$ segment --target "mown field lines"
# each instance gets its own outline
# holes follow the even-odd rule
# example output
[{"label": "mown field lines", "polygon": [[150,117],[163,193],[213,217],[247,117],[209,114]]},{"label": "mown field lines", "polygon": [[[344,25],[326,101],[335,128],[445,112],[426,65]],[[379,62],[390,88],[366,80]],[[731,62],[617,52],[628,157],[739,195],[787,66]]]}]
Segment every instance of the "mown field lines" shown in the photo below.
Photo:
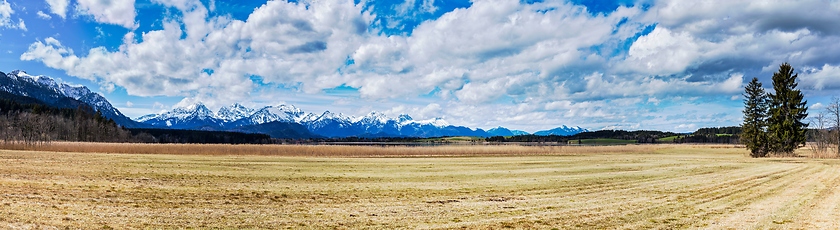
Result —
[{"label": "mown field lines", "polygon": [[827,159],[787,158],[752,159],[745,156],[744,150],[719,146],[683,146],[675,145],[646,149],[634,146],[639,152],[631,153],[601,149],[588,153],[586,148],[569,149],[553,154],[514,156],[451,156],[445,157],[371,158],[350,154],[354,158],[234,155],[195,155],[66,153],[0,150],[0,227],[143,228],[175,227],[270,228],[541,228],[575,229],[706,228],[712,229],[787,228],[837,228],[840,221],[840,161]]}]

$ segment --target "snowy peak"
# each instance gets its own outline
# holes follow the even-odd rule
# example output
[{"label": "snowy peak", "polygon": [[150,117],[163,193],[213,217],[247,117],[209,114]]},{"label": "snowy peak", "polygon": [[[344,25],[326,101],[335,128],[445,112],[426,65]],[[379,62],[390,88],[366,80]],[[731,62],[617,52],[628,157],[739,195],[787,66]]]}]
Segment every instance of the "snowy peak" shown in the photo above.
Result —
[{"label": "snowy peak", "polygon": [[201,103],[197,103],[184,107],[180,107],[173,110],[173,113],[195,116],[200,117],[215,117],[215,114],[203,104]]},{"label": "snowy peak", "polygon": [[432,119],[416,121],[412,120],[408,121],[409,122],[418,124],[423,125],[431,125],[437,127],[445,127],[450,126],[450,124],[441,118],[434,118]]},{"label": "snowy peak", "polygon": [[81,86],[71,86],[66,84],[62,84],[60,87],[61,92],[65,95],[72,98],[77,99],[84,97],[85,95],[89,95],[93,93],[87,87]]},{"label": "snowy peak", "polygon": [[408,121],[414,120],[413,119],[413,118],[407,114],[400,114],[398,117],[398,121],[401,123]]},{"label": "snowy peak", "polygon": [[154,126],[162,126],[174,128],[188,129],[208,127],[215,127],[220,126],[223,122],[216,118],[216,114],[209,109],[202,103],[198,103],[190,105],[176,108],[170,111],[159,114],[153,114],[147,115],[137,118],[137,121]]},{"label": "snowy peak", "polygon": [[360,118],[356,121],[365,124],[385,124],[391,121],[395,121],[395,120],[388,117],[384,114],[379,112],[374,111]]},{"label": "snowy peak", "polygon": [[282,104],[275,106],[267,106],[257,110],[247,117],[241,119],[236,122],[237,125],[254,124],[260,124],[272,122],[276,121],[291,122],[299,122],[304,115],[303,111],[293,106],[289,105]]},{"label": "snowy peak", "polygon": [[350,122],[352,119],[348,117],[341,113],[333,113],[327,110],[320,116],[318,118],[316,121],[334,120],[337,121]]},{"label": "snowy peak", "polygon": [[274,108],[278,111],[279,111],[290,114],[303,114],[303,111],[293,105],[292,105],[281,104],[276,106],[272,107]]},{"label": "snowy peak", "polygon": [[580,126],[574,127],[569,127],[565,125],[561,126],[553,129],[540,131],[533,133],[536,135],[543,135],[541,136],[551,135],[568,136],[573,135],[584,132],[588,132],[589,130],[579,127]]},{"label": "snowy peak", "polygon": [[143,122],[155,119],[160,120],[176,119],[180,120],[195,119],[206,119],[211,118],[215,119],[214,113],[203,104],[201,103],[198,103],[190,105],[176,108],[171,111],[156,115],[150,114],[137,119],[140,120],[147,119]]},{"label": "snowy peak", "polygon": [[234,121],[251,116],[254,112],[254,110],[246,107],[238,103],[234,103],[233,105],[221,107],[217,113],[216,112],[216,117],[222,120],[227,121]]},{"label": "snowy peak", "polygon": [[147,123],[146,122],[159,117],[161,115],[159,114],[146,114],[148,115],[144,115],[135,119],[135,121],[143,123]]}]

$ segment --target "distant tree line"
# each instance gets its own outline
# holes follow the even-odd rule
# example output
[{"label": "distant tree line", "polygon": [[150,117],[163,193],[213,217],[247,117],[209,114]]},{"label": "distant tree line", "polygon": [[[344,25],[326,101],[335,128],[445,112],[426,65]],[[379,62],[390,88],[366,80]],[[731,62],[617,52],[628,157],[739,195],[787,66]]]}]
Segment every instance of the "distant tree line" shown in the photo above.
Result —
[{"label": "distant tree line", "polygon": [[717,127],[701,128],[694,132],[693,135],[718,135],[724,134],[733,135],[737,135],[741,134],[742,130],[743,129],[739,126],[731,126],[727,127]]},{"label": "distant tree line", "polygon": [[552,135],[548,136],[528,135],[508,136],[510,137],[498,136],[489,137],[484,140],[490,142],[548,142],[569,143],[582,142],[582,140],[595,139],[607,139],[632,140],[636,143],[707,143],[736,144],[740,143],[740,138],[741,128],[737,126],[723,127],[702,128],[692,133],[687,134],[670,132],[643,130],[636,131],[614,130],[602,130],[598,131],[584,132],[569,136],[562,136]]},{"label": "distant tree line", "polygon": [[532,135],[520,135],[507,137],[497,136],[485,138],[486,141],[491,142],[551,142],[564,143],[573,142],[577,140],[596,139],[608,139],[633,140],[637,143],[662,143],[658,139],[679,135],[672,132],[654,131],[644,130],[636,131],[614,130],[601,130],[599,131],[584,132],[573,135],[567,136],[550,135],[546,136]]},{"label": "distant tree line", "polygon": [[139,141],[147,143],[188,143],[211,144],[273,144],[281,141],[273,139],[267,134],[243,133],[238,132],[216,131],[188,130],[164,129],[139,129],[128,129]]}]

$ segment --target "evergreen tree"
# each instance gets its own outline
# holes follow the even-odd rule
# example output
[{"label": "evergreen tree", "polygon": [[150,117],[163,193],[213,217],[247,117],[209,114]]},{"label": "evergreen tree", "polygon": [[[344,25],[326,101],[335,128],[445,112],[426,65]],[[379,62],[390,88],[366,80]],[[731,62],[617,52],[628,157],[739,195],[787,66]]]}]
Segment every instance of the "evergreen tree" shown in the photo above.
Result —
[{"label": "evergreen tree", "polygon": [[800,90],[796,89],[798,84],[796,81],[798,74],[793,74],[794,70],[788,63],[784,63],[772,77],[774,93],[769,94],[770,106],[769,110],[768,129],[771,142],[770,149],[777,153],[788,155],[792,154],[794,150],[806,142],[806,135],[805,133],[808,125],[802,121],[808,115],[806,105],[807,101],[803,101],[804,97]]},{"label": "evergreen tree", "polygon": [[744,94],[745,98],[744,102],[745,108],[743,111],[744,115],[744,120],[742,126],[741,140],[750,151],[750,156],[755,157],[762,157],[766,156],[768,142],[765,130],[767,125],[767,117],[768,113],[767,96],[761,84],[757,78],[753,78],[750,83],[746,86]]}]

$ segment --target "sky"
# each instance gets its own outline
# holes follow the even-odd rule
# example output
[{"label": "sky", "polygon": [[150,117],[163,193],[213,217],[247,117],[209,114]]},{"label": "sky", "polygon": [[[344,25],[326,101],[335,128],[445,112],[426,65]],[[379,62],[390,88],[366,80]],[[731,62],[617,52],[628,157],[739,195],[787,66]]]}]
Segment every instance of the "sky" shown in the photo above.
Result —
[{"label": "sky", "polygon": [[831,97],[840,95],[840,1],[818,0],[786,1],[716,0],[518,1],[502,0],[472,1],[429,0],[361,1],[119,0],[0,0],[0,71],[24,70],[33,75],[46,75],[100,92],[130,118],[200,102],[215,110],[235,102],[251,107],[291,104],[308,112],[320,113],[326,110],[360,117],[374,110],[394,117],[406,112],[416,119],[442,118],[451,124],[486,129],[500,126],[532,132],[567,125],[593,129],[660,130],[690,133],[698,128],[739,125],[742,120],[743,88],[754,76],[771,89],[771,75],[786,61],[795,68],[811,114],[819,113]]}]

